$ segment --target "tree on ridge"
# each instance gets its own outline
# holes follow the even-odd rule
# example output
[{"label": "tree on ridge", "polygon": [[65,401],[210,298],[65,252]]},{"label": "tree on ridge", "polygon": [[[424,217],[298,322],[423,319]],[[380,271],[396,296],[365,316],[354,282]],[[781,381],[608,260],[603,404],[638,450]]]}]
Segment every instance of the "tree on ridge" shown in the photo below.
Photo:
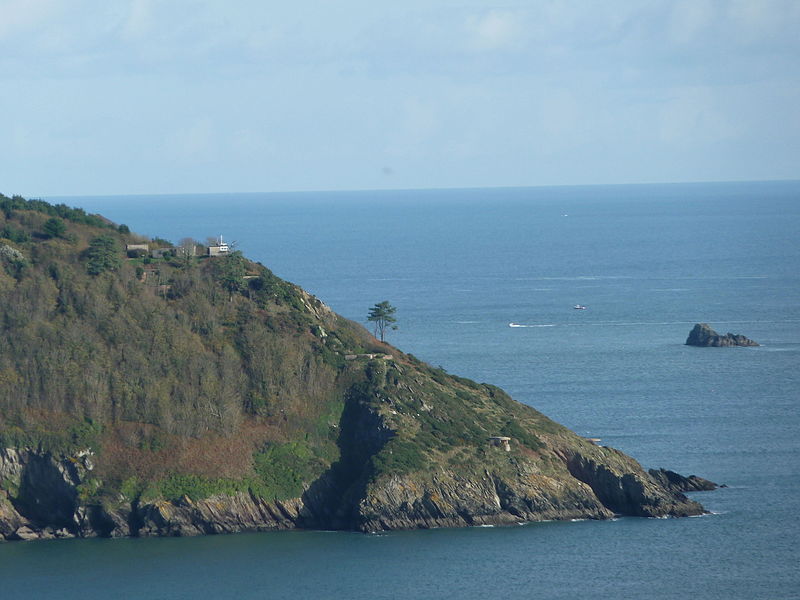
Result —
[{"label": "tree on ridge", "polygon": [[385,341],[385,333],[388,328],[395,330],[399,327],[393,324],[397,321],[393,314],[396,312],[396,307],[392,306],[388,301],[383,301],[370,308],[367,320],[375,323],[375,337],[379,337],[382,343]]}]

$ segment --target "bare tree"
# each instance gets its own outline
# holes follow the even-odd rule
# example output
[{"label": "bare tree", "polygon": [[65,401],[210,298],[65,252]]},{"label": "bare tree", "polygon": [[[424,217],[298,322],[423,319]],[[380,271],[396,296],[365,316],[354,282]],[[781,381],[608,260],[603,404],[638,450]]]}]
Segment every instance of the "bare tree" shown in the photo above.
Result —
[{"label": "bare tree", "polygon": [[192,238],[187,237],[180,240],[176,252],[178,256],[186,267],[190,266],[196,254],[198,242]]}]

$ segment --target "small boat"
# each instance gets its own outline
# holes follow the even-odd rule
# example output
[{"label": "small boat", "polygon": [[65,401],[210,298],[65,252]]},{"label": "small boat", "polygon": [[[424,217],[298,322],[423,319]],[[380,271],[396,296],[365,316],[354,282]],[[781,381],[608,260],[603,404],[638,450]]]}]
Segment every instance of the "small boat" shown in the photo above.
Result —
[{"label": "small boat", "polygon": [[586,310],[587,308],[588,307],[578,304],[577,303],[574,307],[574,309],[579,310]]},{"label": "small boat", "polygon": [[512,322],[507,326],[512,327],[521,327],[523,326]]}]

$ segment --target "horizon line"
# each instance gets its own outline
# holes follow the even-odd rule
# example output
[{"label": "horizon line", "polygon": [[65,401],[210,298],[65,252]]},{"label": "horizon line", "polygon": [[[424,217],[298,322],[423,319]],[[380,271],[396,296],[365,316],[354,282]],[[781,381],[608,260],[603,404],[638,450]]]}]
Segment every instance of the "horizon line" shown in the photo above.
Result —
[{"label": "horizon line", "polygon": [[459,186],[376,188],[358,188],[330,189],[316,188],[290,190],[255,191],[171,192],[107,193],[24,195],[29,199],[91,198],[106,197],[159,196],[207,196],[224,194],[243,195],[329,193],[332,194],[345,193],[404,192],[423,191],[493,190],[524,189],[568,188],[608,187],[620,187],[686,185],[766,183],[787,183],[800,182],[800,179],[787,178],[783,179],[700,180],[693,181],[606,183],[572,184],[505,185],[483,186]]}]

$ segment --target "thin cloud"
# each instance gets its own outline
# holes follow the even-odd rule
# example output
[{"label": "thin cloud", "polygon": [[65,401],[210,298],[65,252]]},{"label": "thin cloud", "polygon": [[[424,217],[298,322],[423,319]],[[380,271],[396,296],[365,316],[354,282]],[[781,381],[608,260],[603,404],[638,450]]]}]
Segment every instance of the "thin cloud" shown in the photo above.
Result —
[{"label": "thin cloud", "polygon": [[152,31],[153,23],[153,12],[151,0],[133,0],[130,4],[128,13],[121,27],[121,34],[123,39],[130,40],[137,40],[142,38]]},{"label": "thin cloud", "polygon": [[65,4],[56,0],[5,0],[0,5],[0,40],[13,36],[15,37],[32,31],[51,20],[58,18],[65,12]]},{"label": "thin cloud", "polygon": [[[578,0],[506,0],[502,5],[477,0],[439,3],[411,0],[400,5],[354,2],[288,4],[245,0],[226,4],[194,0],[0,0],[0,76],[11,92],[0,97],[0,130],[10,142],[0,148],[0,168],[7,185],[19,192],[76,193],[104,190],[179,191],[191,184],[181,178],[188,173],[218,189],[247,184],[248,189],[347,188],[370,186],[488,185],[701,179],[705,170],[714,168],[714,178],[761,178],[797,176],[800,89],[800,0],[664,0],[597,2]],[[103,164],[89,180],[73,165]],[[379,169],[391,165],[391,178]]]},{"label": "thin cloud", "polygon": [[491,10],[478,17],[470,17],[467,21],[467,30],[471,36],[471,45],[478,49],[498,49],[516,45],[521,32],[519,15],[509,11]]}]

